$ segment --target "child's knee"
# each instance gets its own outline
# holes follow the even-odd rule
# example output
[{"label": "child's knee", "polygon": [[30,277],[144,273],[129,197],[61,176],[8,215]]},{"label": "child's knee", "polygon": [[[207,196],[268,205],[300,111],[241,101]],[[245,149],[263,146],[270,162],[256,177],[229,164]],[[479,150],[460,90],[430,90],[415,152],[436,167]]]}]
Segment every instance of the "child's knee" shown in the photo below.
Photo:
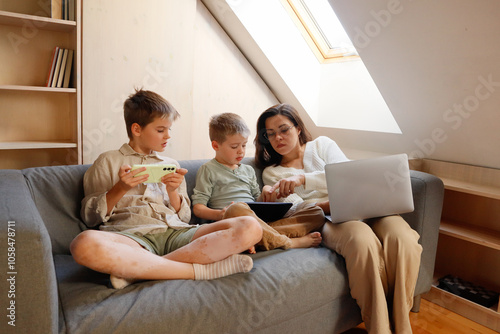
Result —
[{"label": "child's knee", "polygon": [[251,239],[251,243],[255,244],[256,243],[262,239],[262,228],[259,223],[258,220],[253,217],[249,216],[243,216],[238,218],[241,220],[238,225],[242,229],[243,229],[242,233],[239,235],[243,235]]},{"label": "child's knee", "polygon": [[73,240],[70,245],[70,251],[73,257],[78,264],[84,262],[87,257],[89,252],[96,250],[96,239],[97,241],[99,231],[91,230],[86,230],[77,235]]},{"label": "child's knee", "polygon": [[226,210],[224,214],[224,219],[229,218],[251,215],[251,210],[247,203],[242,202],[238,202],[229,206]]}]

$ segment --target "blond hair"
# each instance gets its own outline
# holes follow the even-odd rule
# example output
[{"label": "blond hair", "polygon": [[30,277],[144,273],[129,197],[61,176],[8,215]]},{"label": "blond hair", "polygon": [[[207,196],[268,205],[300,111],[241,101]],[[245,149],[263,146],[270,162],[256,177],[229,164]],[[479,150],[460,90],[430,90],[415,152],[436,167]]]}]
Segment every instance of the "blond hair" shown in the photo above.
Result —
[{"label": "blond hair", "polygon": [[223,113],[212,116],[209,123],[209,136],[211,141],[222,143],[226,140],[227,136],[238,134],[247,137],[250,135],[250,131],[244,120],[238,115],[234,113]]}]

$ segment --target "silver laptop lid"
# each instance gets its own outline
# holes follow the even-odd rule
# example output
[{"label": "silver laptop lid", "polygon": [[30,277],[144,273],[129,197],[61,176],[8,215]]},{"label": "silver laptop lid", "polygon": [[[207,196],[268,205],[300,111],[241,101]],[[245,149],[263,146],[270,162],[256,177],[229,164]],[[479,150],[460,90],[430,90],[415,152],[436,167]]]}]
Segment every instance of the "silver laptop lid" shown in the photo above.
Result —
[{"label": "silver laptop lid", "polygon": [[358,160],[325,165],[325,170],[331,214],[331,221],[335,223],[384,216],[409,212],[414,210],[408,159],[407,154],[399,154],[368,159]]}]

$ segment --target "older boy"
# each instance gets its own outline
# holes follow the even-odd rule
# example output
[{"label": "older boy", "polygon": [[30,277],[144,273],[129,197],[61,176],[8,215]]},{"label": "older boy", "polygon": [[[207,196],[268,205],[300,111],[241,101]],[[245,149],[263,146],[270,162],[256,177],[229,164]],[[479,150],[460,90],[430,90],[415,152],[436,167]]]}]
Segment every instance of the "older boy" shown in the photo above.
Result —
[{"label": "older boy", "polygon": [[170,128],[179,115],[173,106],[159,95],[151,91],[138,90],[124,102],[124,114],[129,141],[118,150],[101,154],[84,176],[85,197],[82,202],[82,218],[89,228],[100,225],[100,230],[87,230],[78,235],[71,244],[71,251],[75,261],[97,271],[111,274],[111,284],[116,288],[122,288],[136,280],[175,279],[212,279],[239,272],[247,272],[254,266],[250,256],[238,255],[260,240],[262,232],[258,222],[250,217],[223,220],[216,223],[199,226],[189,225],[190,215],[190,202],[186,192],[184,176],[188,171],[178,167],[176,172],[163,176],[160,183],[144,184],[149,175],[140,176],[136,174],[145,171],[144,167],[132,171],[131,166],[135,164],[168,163],[179,165],[174,159],[161,157],[156,153],[164,150],[170,135]]},{"label": "older boy", "polygon": [[[263,236],[257,245],[260,249],[267,250],[278,248],[302,248],[318,246],[321,241],[321,235],[318,231],[324,224],[325,218],[321,209],[317,207],[303,203],[286,218],[268,224],[257,217],[253,211],[243,202],[260,201],[275,201],[275,195],[270,195],[266,190],[261,193],[254,170],[250,165],[240,164],[245,155],[246,147],[250,132],[244,121],[239,115],[232,113],[222,113],[211,118],[209,125],[209,134],[216,157],[199,168],[197,175],[196,184],[192,197],[193,207],[193,213],[200,218],[217,221],[225,218],[243,216],[251,216],[258,219],[263,230]],[[271,189],[270,185],[263,188]],[[254,248],[249,249],[253,252]]]}]

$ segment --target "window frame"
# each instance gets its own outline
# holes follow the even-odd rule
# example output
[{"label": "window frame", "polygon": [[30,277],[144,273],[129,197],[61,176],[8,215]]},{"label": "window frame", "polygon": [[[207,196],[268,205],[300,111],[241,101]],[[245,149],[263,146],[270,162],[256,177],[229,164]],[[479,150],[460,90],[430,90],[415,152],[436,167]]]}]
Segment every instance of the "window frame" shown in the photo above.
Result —
[{"label": "window frame", "polygon": [[300,0],[281,0],[283,5],[305,39],[310,48],[317,58],[320,63],[327,63],[360,60],[360,55],[345,55],[346,53],[330,47],[326,39],[304,3]]}]

